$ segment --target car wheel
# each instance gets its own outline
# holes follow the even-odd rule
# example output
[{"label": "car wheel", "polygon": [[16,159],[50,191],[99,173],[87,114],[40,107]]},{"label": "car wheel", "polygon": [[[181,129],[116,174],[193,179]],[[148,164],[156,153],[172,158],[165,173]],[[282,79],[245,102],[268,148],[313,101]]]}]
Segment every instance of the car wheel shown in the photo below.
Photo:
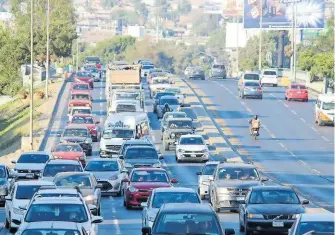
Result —
[{"label": "car wheel", "polygon": [[88,156],[92,156],[92,149],[88,151]]},{"label": "car wheel", "polygon": [[260,96],[259,99],[262,99],[264,97]]},{"label": "car wheel", "polygon": [[163,141],[163,147],[165,151],[168,151],[169,149],[169,145],[164,143]]},{"label": "car wheel", "polygon": [[248,230],[246,219],[245,219],[244,223],[244,227],[245,235],[252,235],[253,233],[249,228]]},{"label": "car wheel", "polygon": [[287,96],[285,96],[285,100],[287,100]]},{"label": "car wheel", "polygon": [[[15,233],[17,229],[12,227],[11,224],[11,222],[9,222],[9,232],[11,233]],[[11,221],[11,218],[9,218],[9,221]]]},{"label": "car wheel", "polygon": [[276,87],[279,85],[275,84],[272,86]]},{"label": "car wheel", "polygon": [[120,189],[116,194],[117,197],[120,197],[122,194],[122,188],[120,186]]},{"label": "car wheel", "polygon": [[239,222],[239,228],[240,232],[244,232],[245,230],[245,229],[241,222]]},{"label": "car wheel", "polygon": [[308,99],[305,99],[304,102],[308,102]]},{"label": "car wheel", "polygon": [[243,94],[241,94],[241,99],[244,99],[245,98]]},{"label": "car wheel", "polygon": [[5,222],[5,228],[8,229],[10,224],[9,223],[6,217]]},{"label": "car wheel", "polygon": [[99,204],[99,208],[97,210],[97,216],[100,216],[101,214],[101,206]]}]

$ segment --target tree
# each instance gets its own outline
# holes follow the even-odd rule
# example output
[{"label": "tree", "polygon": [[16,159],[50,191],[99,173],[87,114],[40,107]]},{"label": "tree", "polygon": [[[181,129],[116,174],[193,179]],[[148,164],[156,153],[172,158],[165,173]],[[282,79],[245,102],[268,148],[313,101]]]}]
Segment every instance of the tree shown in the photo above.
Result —
[{"label": "tree", "polygon": [[206,45],[207,49],[208,52],[213,55],[221,61],[224,61],[226,57],[225,53],[225,49],[226,33],[225,28],[222,27],[215,30],[211,33],[208,41]]},{"label": "tree", "polygon": [[212,32],[218,28],[219,19],[217,16],[206,14],[202,14],[198,19],[197,18],[193,24],[192,31],[192,33],[196,36],[209,36]]},{"label": "tree", "polygon": [[181,15],[185,15],[191,11],[192,9],[192,7],[188,0],[180,0],[178,3],[178,11]]}]

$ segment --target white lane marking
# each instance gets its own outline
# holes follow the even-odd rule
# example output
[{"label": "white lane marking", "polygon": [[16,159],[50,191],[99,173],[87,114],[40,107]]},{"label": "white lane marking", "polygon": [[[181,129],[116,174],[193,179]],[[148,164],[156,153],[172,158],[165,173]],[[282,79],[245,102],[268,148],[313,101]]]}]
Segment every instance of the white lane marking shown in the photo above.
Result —
[{"label": "white lane marking", "polygon": [[321,174],[318,170],[312,169],[311,171],[316,174],[318,175],[322,175]]},{"label": "white lane marking", "polygon": [[246,104],[246,103],[242,101],[241,103],[244,107]]},{"label": "white lane marking", "polygon": [[104,104],[100,103],[100,107],[104,106],[102,105]]},{"label": "white lane marking", "polygon": [[324,136],[322,136],[323,139],[328,142],[329,140]]},{"label": "white lane marking", "polygon": [[284,148],[286,148],[283,143],[279,143],[280,146]]},{"label": "white lane marking", "polygon": [[[121,230],[119,225],[119,221],[120,220],[116,219],[114,221],[116,233],[117,235],[121,235]],[[114,218],[118,218],[116,216],[117,214],[117,212],[115,208],[116,207],[112,207],[112,213]],[[114,198],[112,197],[109,198],[113,201],[114,201]]]},{"label": "white lane marking", "polygon": [[307,165],[304,161],[300,160],[299,160],[301,164],[305,165],[306,167]]},{"label": "white lane marking", "polygon": [[302,118],[299,119],[305,123],[307,122]]},{"label": "white lane marking", "polygon": [[277,138],[272,134],[271,132],[271,137],[273,138]]},{"label": "white lane marking", "polygon": [[284,106],[288,108],[289,106],[285,103],[284,102]]},{"label": "white lane marking", "polygon": [[298,114],[293,110],[291,110],[292,113],[296,115]]},{"label": "white lane marking", "polygon": [[317,130],[313,127],[311,127],[312,130],[316,132],[318,132],[318,130]]},{"label": "white lane marking", "polygon": [[246,107],[246,110],[250,113],[252,113],[252,110],[250,108]]}]

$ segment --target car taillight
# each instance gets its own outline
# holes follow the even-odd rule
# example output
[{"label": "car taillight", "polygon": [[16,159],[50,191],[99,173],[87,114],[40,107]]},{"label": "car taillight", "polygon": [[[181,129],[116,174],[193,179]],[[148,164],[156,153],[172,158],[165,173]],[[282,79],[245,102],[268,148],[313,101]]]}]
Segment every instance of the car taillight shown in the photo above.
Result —
[{"label": "car taillight", "polygon": [[87,104],[84,106],[88,107],[91,105]]},{"label": "car taillight", "polygon": [[246,87],[244,87],[244,90],[250,90]]},{"label": "car taillight", "polygon": [[257,89],[260,91],[262,91],[262,88],[260,87]]},{"label": "car taillight", "polygon": [[72,107],[73,105],[73,103],[70,103],[69,106]]}]

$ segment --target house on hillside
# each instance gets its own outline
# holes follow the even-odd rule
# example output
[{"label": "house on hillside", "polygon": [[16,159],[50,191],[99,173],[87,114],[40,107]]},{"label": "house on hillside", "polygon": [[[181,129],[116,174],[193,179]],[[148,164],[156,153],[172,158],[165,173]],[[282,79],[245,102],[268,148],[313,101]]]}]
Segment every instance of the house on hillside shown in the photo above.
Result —
[{"label": "house on hillside", "polygon": [[203,6],[206,2],[206,0],[188,0],[192,7],[192,9],[199,9],[203,7]]}]

